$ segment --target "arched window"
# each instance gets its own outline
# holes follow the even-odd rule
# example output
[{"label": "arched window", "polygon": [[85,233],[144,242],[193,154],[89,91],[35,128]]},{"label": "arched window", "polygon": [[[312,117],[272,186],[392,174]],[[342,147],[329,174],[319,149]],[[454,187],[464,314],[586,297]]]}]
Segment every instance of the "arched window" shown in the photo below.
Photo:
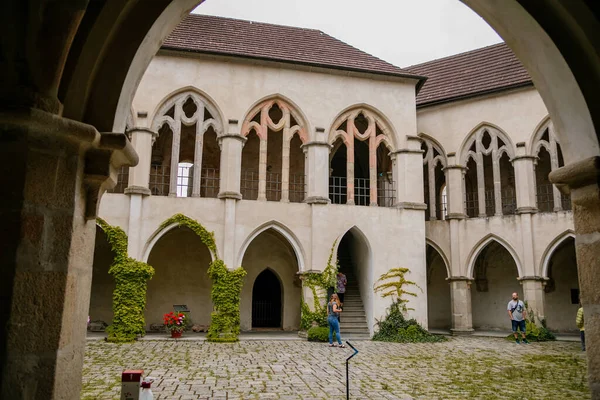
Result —
[{"label": "arched window", "polygon": [[514,170],[511,160],[514,156],[514,151],[506,135],[497,129],[490,126],[484,125],[471,134],[462,151],[461,161],[467,168],[464,178],[465,211],[468,217],[484,217],[515,214],[516,210],[516,199]]},{"label": "arched window", "polygon": [[392,206],[395,202],[395,189],[392,177],[392,161],[389,152],[393,150],[391,142],[391,130],[381,117],[371,111],[361,107],[346,112],[337,118],[331,129],[328,142],[333,145],[330,157],[330,200],[336,204],[348,204],[380,206]]},{"label": "arched window", "polygon": [[427,204],[428,210],[425,214],[426,220],[445,219],[446,211],[445,191],[446,183],[444,169],[447,165],[445,154],[439,145],[430,139],[420,135],[422,140],[423,160],[424,194],[425,203]]},{"label": "arched window", "polygon": [[220,116],[215,106],[197,92],[186,91],[171,98],[160,107],[153,122],[153,129],[159,133],[157,140],[153,144],[149,185],[153,195],[165,195],[183,197],[217,197],[219,186],[220,150],[217,144],[217,137],[223,132]]},{"label": "arched window", "polygon": [[242,126],[242,135],[248,138],[242,153],[241,190],[244,199],[290,202],[303,202],[305,195],[305,156],[301,147],[308,139],[305,122],[301,116],[292,106],[282,99],[277,98],[263,101],[252,109],[247,115]]},{"label": "arched window", "polygon": [[549,120],[543,124],[534,137],[532,152],[538,158],[535,163],[536,192],[537,206],[540,212],[548,212],[566,210],[570,210],[571,206],[570,197],[561,194],[559,190],[551,183],[548,176],[550,172],[564,165],[561,149],[555,134],[553,123]]}]

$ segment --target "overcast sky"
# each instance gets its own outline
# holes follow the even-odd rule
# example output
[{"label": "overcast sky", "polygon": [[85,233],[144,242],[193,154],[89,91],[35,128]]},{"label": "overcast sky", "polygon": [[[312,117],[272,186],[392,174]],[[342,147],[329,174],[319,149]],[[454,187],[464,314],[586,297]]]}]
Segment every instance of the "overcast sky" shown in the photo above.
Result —
[{"label": "overcast sky", "polygon": [[458,0],[207,0],[195,9],[194,13],[204,14],[309,28],[318,29],[364,51],[398,66],[403,67],[501,42],[501,38],[474,12]]}]

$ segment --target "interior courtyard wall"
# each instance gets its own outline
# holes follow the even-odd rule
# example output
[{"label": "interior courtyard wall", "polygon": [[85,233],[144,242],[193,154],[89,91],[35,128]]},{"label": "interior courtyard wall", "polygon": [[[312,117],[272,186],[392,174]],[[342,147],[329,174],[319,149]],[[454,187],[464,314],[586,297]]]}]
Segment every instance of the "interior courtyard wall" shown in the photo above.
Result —
[{"label": "interior courtyard wall", "polygon": [[211,261],[211,256],[209,250],[201,241],[199,237],[187,227],[173,229],[164,234],[156,243],[150,253],[148,262],[155,270],[154,276],[148,283],[145,319],[147,329],[152,324],[162,324],[164,314],[173,311],[173,305],[187,305],[192,323],[205,326],[209,326],[212,307],[210,292],[212,284],[208,276],[208,268]]},{"label": "interior courtyard wall", "polygon": [[110,244],[107,240],[106,235],[98,226],[96,232],[92,273],[92,285],[89,310],[89,316],[92,321],[101,321],[111,325],[113,316],[112,305],[112,297],[115,286],[114,278],[108,273],[115,256]]},{"label": "interior courtyard wall", "polygon": [[416,135],[415,87],[416,81],[411,79],[389,78],[373,75],[368,76],[356,74],[340,73],[330,70],[313,68],[309,71],[288,64],[278,65],[274,63],[244,62],[239,59],[198,55],[183,56],[179,53],[167,53],[163,51],[154,58],[142,79],[133,102],[134,109],[149,113],[146,119],[138,119],[138,123],[145,126],[150,123],[159,104],[172,93],[180,88],[192,86],[200,89],[212,98],[227,120],[234,119],[242,121],[248,111],[261,100],[275,94],[280,94],[291,100],[307,118],[309,135],[316,126],[328,130],[339,113],[356,104],[367,104],[374,107],[387,117],[398,132],[397,142],[400,146],[405,140],[403,135]]},{"label": "interior courtyard wall", "polygon": [[579,289],[577,266],[575,262],[575,249],[573,239],[568,239],[569,243],[564,246],[557,249],[552,258],[551,276],[554,283],[554,290],[545,294],[546,310],[546,320],[548,328],[555,331],[564,332],[577,332],[577,328],[574,321],[578,308],[578,298],[571,300],[571,290],[575,289]]},{"label": "interior courtyard wall", "polygon": [[282,293],[282,330],[298,330],[300,325],[300,302],[302,294],[301,283],[298,274],[298,263],[293,250],[285,238],[271,230],[267,230],[258,235],[247,248],[243,258],[242,267],[246,270],[247,274],[244,279],[241,295],[240,310],[241,330],[246,331],[252,329],[252,305],[253,289],[257,276],[267,268],[272,270],[279,279]]},{"label": "interior courtyard wall", "polygon": [[[518,292],[520,299],[523,299],[523,291],[518,279],[518,274],[515,262],[508,251],[498,248],[502,246],[496,243],[489,244],[495,247],[492,256],[487,258],[487,270],[486,274],[487,282],[487,291],[478,291],[476,283],[472,283],[471,287],[473,322],[474,329],[489,330],[510,330],[511,327],[507,312],[507,305],[510,300],[513,292]],[[474,278],[477,279],[477,273]]]},{"label": "interior courtyard wall", "polygon": [[446,278],[448,277],[446,266],[440,254],[432,260],[431,266],[427,266],[429,273],[427,277],[428,282],[427,287],[427,295],[428,325],[430,329],[434,328],[441,329],[451,329],[451,311],[450,288],[449,282]]}]

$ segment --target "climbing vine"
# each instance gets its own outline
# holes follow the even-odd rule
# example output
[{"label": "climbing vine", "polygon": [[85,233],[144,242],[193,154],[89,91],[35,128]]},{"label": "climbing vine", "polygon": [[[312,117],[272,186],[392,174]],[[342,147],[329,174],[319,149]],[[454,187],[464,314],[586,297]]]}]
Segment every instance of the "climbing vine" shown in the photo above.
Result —
[{"label": "climbing vine", "polygon": [[212,281],[211,297],[214,307],[211,317],[211,321],[207,337],[208,341],[219,342],[237,342],[240,329],[240,294],[246,272],[242,267],[230,271],[222,260],[218,258],[214,233],[207,230],[196,221],[182,214],[177,214],[160,224],[162,229],[176,223],[180,226],[184,226],[192,230],[210,250],[214,259],[209,266],[208,271],[209,277]]},{"label": "climbing vine", "polygon": [[114,277],[116,285],[113,294],[113,322],[107,329],[108,336],[107,340],[111,342],[130,342],[135,340],[137,336],[145,334],[145,327],[144,313],[146,302],[147,282],[154,274],[154,269],[146,263],[127,257],[127,234],[119,227],[111,226],[99,217],[96,222],[105,233],[115,255],[113,262],[109,269],[109,274]]},{"label": "climbing vine", "polygon": [[308,304],[302,298],[301,303],[301,317],[300,330],[307,331],[314,323],[322,327],[327,326],[327,290],[332,287],[335,288],[336,282],[336,278],[339,267],[337,260],[333,264],[333,256],[337,239],[332,246],[326,267],[322,273],[311,272],[303,274],[303,285],[311,289],[313,296],[313,304],[312,311]]}]

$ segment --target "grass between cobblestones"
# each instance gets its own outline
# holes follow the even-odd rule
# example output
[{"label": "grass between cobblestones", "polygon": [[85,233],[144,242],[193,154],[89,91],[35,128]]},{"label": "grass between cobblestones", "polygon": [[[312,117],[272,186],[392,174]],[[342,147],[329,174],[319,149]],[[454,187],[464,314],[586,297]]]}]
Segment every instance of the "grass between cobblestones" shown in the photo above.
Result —
[{"label": "grass between cobblestones", "polygon": [[[147,341],[130,344],[114,344],[91,340],[87,345],[84,367],[82,399],[120,399],[120,374],[125,369],[144,369],[146,375],[156,378],[153,389],[155,399],[345,399],[345,358],[352,354],[350,349],[329,348],[326,344],[301,341],[250,341],[228,344],[181,341]],[[578,343],[550,342],[519,346],[501,339],[458,337],[444,343],[406,344],[360,341],[355,343],[360,352],[350,363],[351,399],[589,399],[585,353],[580,352]]]}]

